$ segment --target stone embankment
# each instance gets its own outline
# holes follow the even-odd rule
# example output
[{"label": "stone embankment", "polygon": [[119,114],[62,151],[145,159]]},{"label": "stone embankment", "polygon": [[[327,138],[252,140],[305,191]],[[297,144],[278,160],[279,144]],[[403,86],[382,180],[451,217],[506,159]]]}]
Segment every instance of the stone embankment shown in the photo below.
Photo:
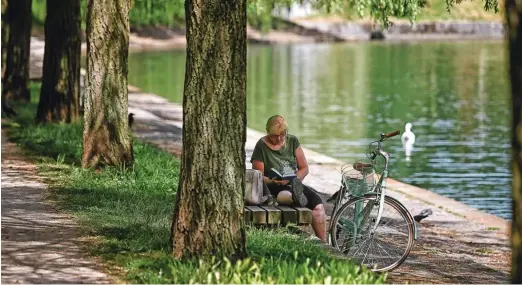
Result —
[{"label": "stone embankment", "polygon": [[300,25],[311,29],[315,29],[324,33],[346,40],[367,40],[376,35],[376,31],[382,35],[383,39],[390,40],[440,39],[475,39],[479,38],[496,39],[502,39],[504,36],[504,30],[503,23],[499,22],[483,21],[423,21],[412,24],[404,21],[395,22],[392,26],[385,30],[375,27],[373,23],[369,22],[317,21],[309,20],[295,21]]}]

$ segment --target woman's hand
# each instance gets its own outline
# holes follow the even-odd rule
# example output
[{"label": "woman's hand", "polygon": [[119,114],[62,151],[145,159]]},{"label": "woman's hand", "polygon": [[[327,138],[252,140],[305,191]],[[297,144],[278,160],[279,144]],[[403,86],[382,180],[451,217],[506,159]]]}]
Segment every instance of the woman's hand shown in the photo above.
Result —
[{"label": "woman's hand", "polygon": [[272,180],[273,183],[279,185],[286,185],[290,182],[287,180]]}]

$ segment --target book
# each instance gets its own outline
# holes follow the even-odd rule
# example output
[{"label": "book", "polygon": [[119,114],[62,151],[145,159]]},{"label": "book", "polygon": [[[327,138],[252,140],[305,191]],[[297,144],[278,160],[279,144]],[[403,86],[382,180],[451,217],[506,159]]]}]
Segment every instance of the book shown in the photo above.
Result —
[{"label": "book", "polygon": [[290,181],[297,177],[298,176],[294,173],[289,173],[281,174],[280,172],[273,168],[270,169],[269,177],[270,179],[283,180],[288,180]]}]

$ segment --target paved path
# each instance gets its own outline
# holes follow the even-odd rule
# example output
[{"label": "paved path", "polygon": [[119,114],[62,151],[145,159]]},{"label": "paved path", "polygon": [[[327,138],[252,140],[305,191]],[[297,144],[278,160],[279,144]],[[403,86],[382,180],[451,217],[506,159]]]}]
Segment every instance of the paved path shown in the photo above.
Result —
[{"label": "paved path", "polygon": [[88,257],[81,248],[81,242],[76,234],[77,226],[69,216],[59,213],[50,205],[45,202],[46,188],[36,173],[36,168],[33,164],[26,162],[15,145],[7,142],[5,136],[2,131],[1,160],[1,260],[1,283],[43,283],[47,284],[66,283],[111,283],[115,282],[102,272],[95,260]]}]

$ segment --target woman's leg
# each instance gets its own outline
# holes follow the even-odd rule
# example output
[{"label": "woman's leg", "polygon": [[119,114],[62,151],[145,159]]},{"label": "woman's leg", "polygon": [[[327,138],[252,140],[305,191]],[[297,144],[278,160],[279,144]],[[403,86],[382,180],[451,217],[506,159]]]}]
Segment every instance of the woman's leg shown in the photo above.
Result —
[{"label": "woman's leg", "polygon": [[321,239],[324,242],[326,242],[326,219],[325,210],[320,197],[313,189],[307,186],[304,186],[303,193],[308,199],[308,203],[306,207],[312,210],[312,227],[317,237]]},{"label": "woman's leg", "polygon": [[326,219],[325,210],[323,204],[318,204],[312,211],[313,218],[312,223],[312,227],[317,237],[321,239],[324,242],[326,242]]}]

